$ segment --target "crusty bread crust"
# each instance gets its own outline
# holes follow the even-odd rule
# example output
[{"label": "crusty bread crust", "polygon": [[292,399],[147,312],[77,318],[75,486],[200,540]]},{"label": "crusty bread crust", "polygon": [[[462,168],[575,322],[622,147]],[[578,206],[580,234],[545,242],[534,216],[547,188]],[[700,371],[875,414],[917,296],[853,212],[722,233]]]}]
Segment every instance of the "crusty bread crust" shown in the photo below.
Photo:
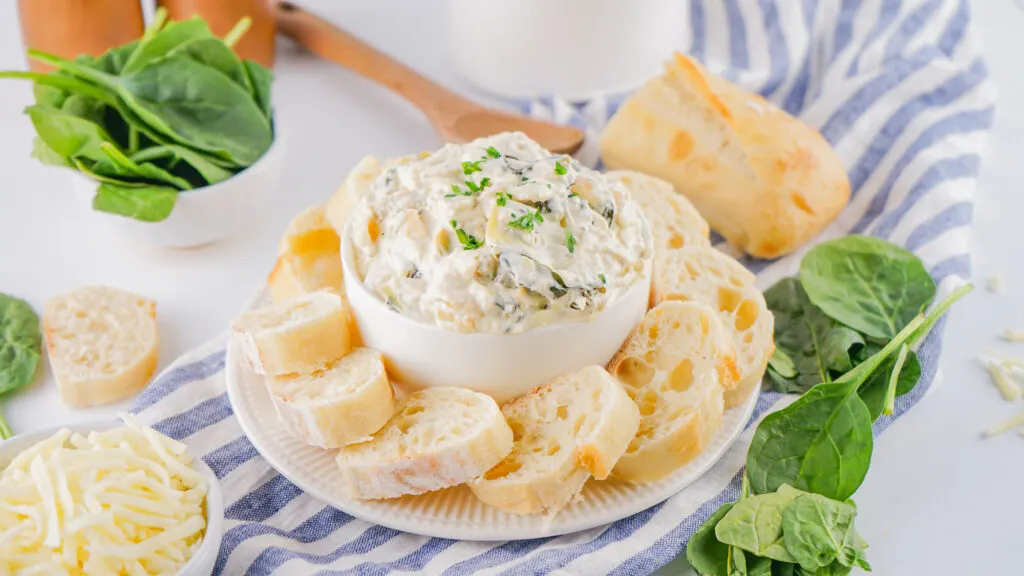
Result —
[{"label": "crusty bread crust", "polygon": [[502,412],[515,434],[514,449],[504,460],[468,485],[478,498],[489,505],[518,514],[555,513],[577,497],[590,476],[606,478],[631,441],[639,425],[640,416],[637,408],[618,382],[599,366],[591,366],[558,378],[503,406]]},{"label": "crusty bread crust", "polygon": [[47,301],[44,307],[43,326],[50,364],[65,404],[74,407],[96,406],[118,401],[134,394],[145,387],[157,367],[159,341],[155,302],[128,292],[108,287],[91,286],[80,288]]},{"label": "crusty bread crust", "polygon": [[747,92],[721,78],[707,73],[698,63],[678,53],[667,64],[665,75],[654,78],[628,99],[609,122],[601,137],[600,147],[604,163],[610,168],[635,170],[663,178],[693,202],[703,217],[731,243],[755,257],[774,258],[785,254],[819,234],[843,210],[850,196],[850,182],[836,153],[819,133],[759,96]]},{"label": "crusty bread crust", "polygon": [[308,374],[267,377],[267,386],[278,414],[291,434],[304,443],[323,448],[339,448],[345,445],[366,440],[389,420],[393,413],[394,405],[393,389],[387,376],[380,353],[366,348],[357,348],[321,371]]},{"label": "crusty bread crust", "polygon": [[727,409],[742,404],[761,383],[768,361],[774,350],[773,336],[774,320],[761,292],[754,285],[756,278],[751,272],[727,255],[711,247],[693,247],[672,252],[657,262],[652,283],[652,293],[655,304],[671,300],[694,301],[704,303],[716,310],[736,351],[736,362],[733,385],[727,386],[725,401]]},{"label": "crusty bread crust", "polygon": [[504,458],[512,448],[513,434],[496,403],[488,396],[465,389],[450,387],[436,387],[418,391],[399,403],[392,418],[369,440],[342,448],[336,460],[344,479],[343,489],[354,499],[381,499],[425,493],[464,483],[484,473]]},{"label": "crusty bread crust", "polygon": [[661,479],[688,463],[704,449],[720,426],[724,409],[724,390],[720,379],[725,366],[730,364],[734,351],[714,310],[697,302],[673,302],[662,303],[651,310],[609,364],[609,372],[622,382],[630,396],[639,405],[641,420],[639,431],[612,472],[615,477],[632,482],[647,482]]}]

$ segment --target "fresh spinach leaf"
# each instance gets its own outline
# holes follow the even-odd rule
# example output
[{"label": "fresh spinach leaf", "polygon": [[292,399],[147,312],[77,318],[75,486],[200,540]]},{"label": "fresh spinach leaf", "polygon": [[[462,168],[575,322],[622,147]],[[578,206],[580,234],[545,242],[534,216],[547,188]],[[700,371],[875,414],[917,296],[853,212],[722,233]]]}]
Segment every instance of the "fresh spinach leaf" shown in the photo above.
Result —
[{"label": "fresh spinach leaf", "polygon": [[128,217],[147,222],[155,222],[164,220],[169,216],[177,199],[178,191],[171,187],[153,185],[142,187],[130,187],[106,182],[102,182],[97,189],[93,202],[93,209],[100,211]]},{"label": "fresh spinach leaf", "polygon": [[86,62],[86,64],[106,73],[117,75],[123,71],[124,67],[139,45],[139,40],[133,40],[123,45],[111,48],[91,62]]},{"label": "fresh spinach leaf", "polygon": [[99,126],[103,126],[105,121],[105,112],[107,108],[106,104],[90,97],[78,94],[71,94],[65,99],[60,108],[63,111],[67,113],[89,121]]},{"label": "fresh spinach leaf", "polygon": [[223,74],[252,95],[253,89],[250,79],[242,62],[234,52],[219,39],[214,37],[208,37],[191,40],[178,46],[169,52],[167,56],[181,56],[203,64]]},{"label": "fresh spinach leaf", "polygon": [[[868,408],[873,422],[882,414],[885,405],[887,388],[895,362],[895,357],[887,360],[859,387],[858,393]],[[895,393],[897,397],[906,394],[913,390],[920,378],[922,369],[919,358],[915,352],[910,351],[898,377]],[[879,349],[878,345],[868,344],[860,354],[868,356]]]},{"label": "fresh spinach leaf", "polygon": [[144,38],[123,65],[120,74],[129,75],[140,71],[155,61],[166,56],[174,49],[188,42],[202,38],[215,38],[206,21],[196,17],[187,20],[171,22],[150,37]]},{"label": "fresh spinach leaf", "polygon": [[715,528],[721,519],[730,511],[734,504],[727,503],[714,512],[701,526],[690,539],[686,548],[686,557],[691,566],[702,576],[729,576],[727,565],[729,551],[729,546],[718,541],[715,534]]},{"label": "fresh spinach leaf", "polygon": [[779,348],[776,348],[773,354],[769,359],[769,367],[782,378],[793,378],[797,376],[798,372],[795,364],[791,357]]},{"label": "fresh spinach leaf", "polygon": [[788,562],[795,561],[784,546],[782,528],[782,514],[784,509],[802,493],[786,485],[781,485],[777,491],[757,495],[737,502],[715,526],[715,535],[721,543],[750,552],[759,557]]},{"label": "fresh spinach leaf", "polygon": [[181,146],[173,144],[163,144],[143,149],[131,157],[133,161],[141,163],[164,159],[171,161],[180,161],[188,164],[201,176],[204,182],[193,182],[197,187],[202,184],[216,184],[233,176],[233,172],[216,164],[202,154]]},{"label": "fresh spinach leaf", "polygon": [[33,144],[31,156],[44,164],[62,167],[71,167],[72,163],[66,158],[49,147],[39,136],[35,136],[33,140]]},{"label": "fresh spinach leaf", "polygon": [[936,291],[935,283],[918,257],[903,248],[878,238],[852,235],[821,243],[810,250],[801,261],[800,280],[811,301],[827,315],[868,336],[878,338],[892,338],[910,321],[925,310],[933,301]]},{"label": "fresh spinach leaf", "polygon": [[70,96],[70,92],[58,87],[46,84],[33,83],[33,93],[35,104],[48,106],[59,109],[61,108],[65,100]]},{"label": "fresh spinach leaf", "polygon": [[[42,340],[38,317],[28,304],[23,300],[0,293],[0,394],[4,394],[30,383],[34,378],[41,352]],[[13,435],[5,420],[0,415],[0,441]]]},{"label": "fresh spinach leaf", "polygon": [[781,523],[784,545],[795,561],[805,570],[818,570],[834,562],[839,557],[852,533],[857,509],[849,504],[827,498],[818,494],[806,493],[799,496],[783,510]]},{"label": "fresh spinach leaf", "polygon": [[789,563],[774,562],[772,568],[772,576],[795,576],[797,573],[797,565]]},{"label": "fresh spinach leaf", "polygon": [[796,373],[789,377],[773,366],[772,380],[777,391],[788,393],[797,392],[802,393],[819,383],[826,382],[851,368],[850,350],[857,345],[863,345],[864,341],[860,334],[826,315],[811,302],[797,278],[785,278],[765,292],[765,300],[775,319],[774,339],[778,352],[791,360]]},{"label": "fresh spinach leaf", "polygon": [[247,72],[252,89],[253,96],[257,104],[267,119],[272,119],[271,92],[271,87],[273,80],[273,75],[267,68],[256,62],[246,59],[243,63]]},{"label": "fresh spinach leaf", "polygon": [[37,316],[26,301],[0,293],[0,395],[28,384],[33,380],[40,355],[42,339]]},{"label": "fresh spinach leaf", "polygon": [[113,76],[46,53],[30,50],[30,56],[114,92],[139,119],[153,130],[181,144],[244,166],[252,164],[269,148],[273,138],[269,121],[258,108],[249,93],[222,74],[200,63],[179,56],[165,57],[155,61],[133,74]]},{"label": "fresh spinach leaf", "polygon": [[127,157],[113,146],[108,143],[104,143],[101,148],[106,158],[96,162],[92,167],[92,172],[109,178],[126,179],[133,179],[165,184],[172,186],[179,190],[189,190],[193,188],[187,180],[175,176],[153,164],[148,162],[138,163]]},{"label": "fresh spinach leaf", "polygon": [[31,120],[40,139],[55,153],[65,158],[86,158],[95,162],[105,157],[101,147],[101,143],[113,141],[111,136],[98,124],[69,112],[42,105],[33,105],[26,108],[25,112]]}]

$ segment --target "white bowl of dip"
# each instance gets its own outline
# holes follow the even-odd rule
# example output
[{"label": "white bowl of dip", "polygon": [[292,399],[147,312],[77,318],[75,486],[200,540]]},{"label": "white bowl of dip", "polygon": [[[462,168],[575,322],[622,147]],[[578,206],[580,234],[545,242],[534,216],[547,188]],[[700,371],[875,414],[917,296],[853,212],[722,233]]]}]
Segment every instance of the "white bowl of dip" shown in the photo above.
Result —
[{"label": "white bowl of dip", "polygon": [[[175,576],[208,576],[213,572],[222,542],[224,519],[224,503],[222,489],[215,473],[198,455],[194,454],[192,465],[204,478],[208,486],[204,511],[206,523],[202,540],[192,556],[177,572]],[[102,432],[125,425],[119,421],[101,421],[92,423],[70,424],[18,435],[0,442],[0,473],[4,470],[17,455],[36,444],[53,436],[64,428],[87,436],[90,432]]]},{"label": "white bowl of dip", "polygon": [[548,325],[518,333],[504,334],[455,332],[414,320],[391,309],[364,286],[356,267],[350,235],[347,228],[342,239],[341,251],[345,292],[364,345],[382,353],[390,378],[413,388],[452,386],[468,388],[491,396],[500,403],[522,395],[558,376],[578,370],[586,366],[607,364],[647,311],[651,280],[649,274],[640,279],[617,299],[609,303],[600,311],[586,318]]}]

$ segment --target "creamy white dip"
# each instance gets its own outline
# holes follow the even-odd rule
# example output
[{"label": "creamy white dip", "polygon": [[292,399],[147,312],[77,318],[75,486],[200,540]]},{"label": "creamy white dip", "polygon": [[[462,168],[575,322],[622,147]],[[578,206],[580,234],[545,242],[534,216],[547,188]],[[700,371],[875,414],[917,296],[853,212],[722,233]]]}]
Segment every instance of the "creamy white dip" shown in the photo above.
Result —
[{"label": "creamy white dip", "polygon": [[385,162],[378,177],[354,192],[357,203],[349,222],[356,265],[365,287],[397,312],[415,320],[458,332],[515,333],[558,322],[584,319],[604,309],[650,273],[653,247],[647,222],[623,185],[607,181],[600,173],[583,167],[569,156],[550,153],[521,133],[505,133],[461,145],[448,145],[438,151]]}]

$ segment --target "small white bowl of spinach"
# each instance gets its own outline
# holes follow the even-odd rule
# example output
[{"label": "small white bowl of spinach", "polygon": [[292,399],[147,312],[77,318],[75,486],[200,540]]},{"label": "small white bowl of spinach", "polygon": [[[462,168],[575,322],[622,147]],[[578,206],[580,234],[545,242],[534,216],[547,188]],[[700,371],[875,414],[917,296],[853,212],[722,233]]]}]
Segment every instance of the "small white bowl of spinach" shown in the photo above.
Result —
[{"label": "small white bowl of spinach", "polygon": [[0,77],[33,80],[35,103],[25,109],[37,133],[32,155],[44,163],[74,170],[73,187],[90,197],[92,210],[150,243],[171,246],[195,246],[221,239],[255,216],[254,211],[264,206],[279,177],[284,147],[277,137],[270,99],[273,74],[259,63],[239,59],[232,48],[250,24],[246,17],[223,38],[215,37],[205,21],[198,18],[167,23],[164,11],[159,9],[142,37],[96,57],[85,55],[69,60],[31,49],[28,56],[55,68],[50,74],[17,71],[0,72]]}]

